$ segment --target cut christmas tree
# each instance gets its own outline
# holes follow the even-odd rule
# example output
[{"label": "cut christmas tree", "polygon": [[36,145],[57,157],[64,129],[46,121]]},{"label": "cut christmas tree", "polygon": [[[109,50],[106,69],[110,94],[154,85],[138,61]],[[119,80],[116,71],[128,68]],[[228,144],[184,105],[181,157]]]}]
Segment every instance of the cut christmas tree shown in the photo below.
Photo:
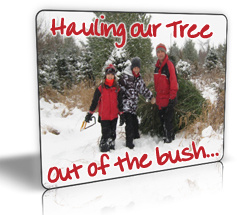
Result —
[{"label": "cut christmas tree", "polygon": [[[179,74],[178,77],[179,89],[177,95],[178,102],[174,109],[176,110],[174,116],[175,118],[174,123],[175,131],[177,132],[188,127],[202,112],[203,107],[206,105],[206,100],[202,96],[199,90],[188,80],[183,79]],[[152,136],[158,135],[158,137],[162,136],[163,129],[162,129],[159,116],[158,109],[157,105],[153,105],[145,101],[143,97],[140,96],[138,106],[137,114],[140,118],[140,124],[139,128],[142,134],[148,134]],[[154,96],[156,96],[156,93],[154,89],[154,82],[147,86],[153,93]]]}]

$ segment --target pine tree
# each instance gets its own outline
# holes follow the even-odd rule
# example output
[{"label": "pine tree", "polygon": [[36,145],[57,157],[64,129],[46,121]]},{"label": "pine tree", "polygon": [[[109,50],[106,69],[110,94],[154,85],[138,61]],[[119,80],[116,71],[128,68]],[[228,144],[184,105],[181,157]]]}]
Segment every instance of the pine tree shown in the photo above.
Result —
[{"label": "pine tree", "polygon": [[180,51],[179,47],[178,47],[176,42],[173,43],[173,44],[169,49],[168,53],[167,53],[169,57],[169,58],[174,64],[175,65],[177,64],[181,57],[180,52]]},{"label": "pine tree", "polygon": [[222,44],[219,45],[216,51],[217,51],[217,54],[220,61],[223,66],[224,69],[226,66],[226,50],[227,52],[226,47],[227,49],[226,44],[225,42],[222,46]]},{"label": "pine tree", "polygon": [[82,47],[81,49],[81,53],[79,57],[79,72],[80,70],[79,76],[79,80],[89,80],[93,82],[95,85],[95,77],[93,73],[92,62],[92,52],[89,47],[88,44],[81,42]]},{"label": "pine tree", "polygon": [[[152,44],[150,38],[144,38],[140,37],[136,38],[132,38],[128,32],[127,34],[127,41],[126,45],[123,49],[124,53],[125,53],[123,57],[125,61],[130,60],[134,57],[138,56],[141,60],[141,74],[152,70],[153,63],[152,52]],[[115,48],[114,44],[116,41],[120,43],[119,38],[112,37],[111,35],[107,38],[91,38],[88,42],[89,46],[93,52],[93,59],[96,58],[96,60],[93,60],[93,69],[100,70],[104,65],[104,64],[108,59],[113,57],[112,54]],[[144,29],[145,31],[150,21],[151,17],[146,15],[146,13],[124,13],[106,12],[102,12],[105,16],[104,23],[114,23],[118,25],[120,22],[124,23],[126,27],[126,31],[129,32],[130,30],[130,26],[135,22],[139,22],[144,24]],[[102,13],[100,12],[94,12],[98,18]]]},{"label": "pine tree", "polygon": [[206,58],[205,61],[204,67],[208,69],[209,70],[211,70],[217,68],[220,62],[218,57],[217,53],[214,48],[211,48],[208,53]]},{"label": "pine tree", "polygon": [[177,73],[182,77],[185,79],[189,78],[191,75],[191,66],[188,62],[180,60],[179,60],[176,66]]},{"label": "pine tree", "polygon": [[188,61],[192,61],[190,62],[194,63],[198,61],[198,57],[197,50],[195,48],[195,44],[190,38],[188,41],[187,39],[182,50],[182,54],[183,60]]},{"label": "pine tree", "polygon": [[77,46],[73,37],[64,38],[64,37],[58,34],[55,36],[50,35],[52,34],[43,33],[39,26],[37,33],[38,62],[39,78],[39,88],[42,90],[45,86],[49,85],[60,92],[63,93],[65,87],[67,88],[71,88],[73,84],[78,83],[79,69],[78,65],[79,63],[79,58],[80,51],[78,46]]},{"label": "pine tree", "polygon": [[120,74],[128,65],[128,60],[127,60],[128,58],[125,52],[124,51],[124,50],[115,49],[112,54],[112,63]]},{"label": "pine tree", "polygon": [[90,61],[93,73],[94,78],[99,77],[99,78],[103,77],[103,69],[105,65],[105,63],[109,58],[111,55],[114,48],[113,41],[114,41],[111,35],[107,38],[99,37],[91,37],[87,38],[87,41],[88,47],[90,51],[91,57],[91,61]]},{"label": "pine tree", "polygon": [[[144,38],[140,36],[137,38],[132,38],[129,33],[128,37],[127,42],[125,49],[128,55],[129,60],[130,59],[137,56],[141,59],[141,73],[143,74],[147,72],[149,72],[153,70],[153,63],[152,50],[152,46],[151,39],[149,38]],[[144,27],[144,31],[146,31],[146,30],[151,18],[151,16],[147,16],[146,13],[130,13],[126,15],[128,20],[127,26],[131,26],[133,22],[138,22],[143,23]],[[126,32],[129,32],[129,28],[128,31]]]}]

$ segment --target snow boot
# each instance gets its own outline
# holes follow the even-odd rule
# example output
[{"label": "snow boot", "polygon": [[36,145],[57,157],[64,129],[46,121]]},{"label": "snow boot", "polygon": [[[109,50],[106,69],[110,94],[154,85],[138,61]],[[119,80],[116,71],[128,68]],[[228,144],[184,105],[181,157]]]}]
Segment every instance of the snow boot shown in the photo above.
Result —
[{"label": "snow boot", "polygon": [[130,148],[128,149],[132,149],[136,146],[132,143],[126,143],[126,147]]},{"label": "snow boot", "polygon": [[171,135],[173,141],[174,139],[175,141],[175,134],[174,133]]},{"label": "snow boot", "polygon": [[140,134],[138,133],[136,134],[135,134],[133,139],[139,139],[140,138]]},{"label": "snow boot", "polygon": [[109,137],[108,141],[110,149],[115,150],[115,140],[114,140],[110,138]]},{"label": "snow boot", "polygon": [[164,143],[171,143],[172,142],[172,138],[165,138]]},{"label": "snow boot", "polygon": [[164,143],[170,143],[175,139],[175,135],[173,132],[172,134],[167,136],[167,137],[164,138]]},{"label": "snow boot", "polygon": [[108,152],[110,149],[110,145],[108,144],[108,140],[105,140],[103,138],[100,142],[99,147],[100,151],[103,152]]}]

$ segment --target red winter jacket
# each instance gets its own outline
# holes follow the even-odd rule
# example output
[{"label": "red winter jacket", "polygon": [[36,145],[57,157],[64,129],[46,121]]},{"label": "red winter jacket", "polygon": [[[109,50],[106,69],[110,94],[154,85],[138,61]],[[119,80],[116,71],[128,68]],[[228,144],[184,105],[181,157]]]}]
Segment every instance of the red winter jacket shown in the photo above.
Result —
[{"label": "red winter jacket", "polygon": [[120,89],[118,89],[114,86],[110,87],[106,85],[105,84],[103,88],[101,84],[96,90],[94,94],[94,99],[93,97],[92,103],[90,109],[90,113],[92,113],[93,114],[98,104],[98,110],[101,120],[112,120],[116,118],[118,118],[118,114],[120,114],[122,109],[121,104],[122,106],[122,94],[120,93]]},{"label": "red winter jacket", "polygon": [[175,68],[172,62],[168,59],[168,55],[166,55],[164,60],[160,66],[160,64],[159,60],[157,61],[154,76],[154,81],[156,93],[157,93],[156,98],[156,105],[157,103],[159,109],[162,109],[163,107],[167,107],[169,102],[169,99],[175,99],[177,95],[178,87],[177,78],[175,72]]}]

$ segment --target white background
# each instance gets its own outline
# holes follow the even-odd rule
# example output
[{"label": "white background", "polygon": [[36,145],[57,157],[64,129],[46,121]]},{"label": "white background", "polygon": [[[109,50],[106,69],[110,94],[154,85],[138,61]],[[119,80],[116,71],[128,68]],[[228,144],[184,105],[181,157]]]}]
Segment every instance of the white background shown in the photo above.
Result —
[{"label": "white background", "polygon": [[[218,13],[224,14],[228,17],[227,56],[226,96],[225,123],[225,156],[223,160],[224,169],[223,176],[223,190],[220,196],[213,198],[207,198],[204,205],[197,202],[176,206],[172,201],[166,211],[153,211],[156,213],[164,213],[169,214],[169,210],[178,214],[188,214],[188,211],[197,214],[222,214],[228,211],[232,214],[236,214],[237,210],[236,204],[237,158],[236,154],[237,150],[236,135],[236,77],[236,54],[237,42],[236,37],[237,33],[236,24],[237,17],[236,9],[233,4],[225,2],[209,1],[200,0],[198,1],[171,1],[151,1],[147,0],[140,4],[136,1],[76,1],[68,0],[63,2],[54,0],[49,1],[43,0],[39,1],[6,1],[0,13],[1,21],[0,47],[1,53],[0,67],[1,71],[0,83],[1,101],[0,109],[1,117],[0,170],[0,209],[2,214],[42,214],[42,195],[44,191],[40,183],[39,144],[39,132],[36,57],[35,24],[35,16],[38,11],[42,9],[85,10],[138,11],[151,12]],[[152,212],[152,208],[149,208],[149,212]],[[140,189],[139,184],[137,189]]]}]

